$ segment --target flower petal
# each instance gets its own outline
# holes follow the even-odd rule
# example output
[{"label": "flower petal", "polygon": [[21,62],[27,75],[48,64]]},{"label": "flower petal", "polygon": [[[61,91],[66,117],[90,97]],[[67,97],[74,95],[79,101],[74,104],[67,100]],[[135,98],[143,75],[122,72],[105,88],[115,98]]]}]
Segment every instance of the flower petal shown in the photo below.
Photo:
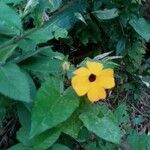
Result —
[{"label": "flower petal", "polygon": [[113,77],[101,76],[99,78],[98,76],[98,81],[101,86],[102,87],[106,89],[110,89],[114,87],[115,87],[115,81]]},{"label": "flower petal", "polygon": [[109,77],[113,77],[114,76],[114,72],[113,69],[104,69],[102,70],[100,75],[106,77],[106,76]]},{"label": "flower petal", "polygon": [[103,68],[103,65],[101,63],[93,62],[89,62],[89,60],[86,64],[88,69],[89,69],[90,72],[96,75],[99,75],[101,72]]},{"label": "flower petal", "polygon": [[90,88],[87,94],[88,97],[91,102],[95,102],[100,100],[101,99],[105,99],[106,97],[106,93],[105,89],[101,87],[97,84],[93,84]]},{"label": "flower petal", "polygon": [[74,71],[74,74],[81,76],[89,76],[90,75],[90,71],[86,68],[84,67],[82,67]]},{"label": "flower petal", "polygon": [[90,84],[87,77],[81,76],[77,76],[79,75],[73,77],[71,82],[72,84],[72,86],[78,95],[81,96],[85,95],[89,89],[90,85]]}]

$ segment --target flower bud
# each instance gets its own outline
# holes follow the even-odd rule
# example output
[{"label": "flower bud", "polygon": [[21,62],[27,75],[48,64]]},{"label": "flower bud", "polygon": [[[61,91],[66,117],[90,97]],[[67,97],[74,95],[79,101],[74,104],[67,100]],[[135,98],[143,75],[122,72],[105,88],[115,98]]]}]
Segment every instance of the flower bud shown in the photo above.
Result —
[{"label": "flower bud", "polygon": [[70,64],[70,62],[66,61],[64,61],[62,65],[64,71],[65,71],[69,70]]}]

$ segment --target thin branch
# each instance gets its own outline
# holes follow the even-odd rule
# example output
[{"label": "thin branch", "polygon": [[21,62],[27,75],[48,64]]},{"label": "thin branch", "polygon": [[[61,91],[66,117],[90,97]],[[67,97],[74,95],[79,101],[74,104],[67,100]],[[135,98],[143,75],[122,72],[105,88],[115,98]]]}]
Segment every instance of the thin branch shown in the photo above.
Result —
[{"label": "thin branch", "polygon": [[130,102],[130,104],[134,110],[136,110],[138,113],[144,117],[148,117],[149,118],[150,117],[149,114],[145,114],[142,112],[136,107],[132,104]]},{"label": "thin branch", "polygon": [[[44,50],[44,48],[39,48],[39,49],[37,49],[36,51],[30,51],[30,52],[28,52],[12,60],[12,61],[9,61],[14,63],[20,63],[22,61],[26,60],[28,58],[35,55],[43,51]],[[45,47],[46,48],[46,47]]]}]

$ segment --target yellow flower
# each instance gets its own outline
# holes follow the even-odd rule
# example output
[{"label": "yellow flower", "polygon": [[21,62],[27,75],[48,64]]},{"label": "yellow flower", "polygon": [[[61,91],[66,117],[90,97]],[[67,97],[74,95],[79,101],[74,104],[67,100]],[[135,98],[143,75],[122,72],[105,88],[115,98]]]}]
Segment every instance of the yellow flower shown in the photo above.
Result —
[{"label": "yellow flower", "polygon": [[115,86],[114,75],[114,71],[111,69],[103,69],[103,64],[95,62],[89,62],[89,60],[86,64],[86,67],[82,67],[74,71],[75,77],[74,75],[71,82],[74,89],[79,96],[82,96],[87,94],[88,97],[91,102],[95,102],[101,99],[105,99],[106,97],[106,93],[105,89],[110,89],[114,87]]}]

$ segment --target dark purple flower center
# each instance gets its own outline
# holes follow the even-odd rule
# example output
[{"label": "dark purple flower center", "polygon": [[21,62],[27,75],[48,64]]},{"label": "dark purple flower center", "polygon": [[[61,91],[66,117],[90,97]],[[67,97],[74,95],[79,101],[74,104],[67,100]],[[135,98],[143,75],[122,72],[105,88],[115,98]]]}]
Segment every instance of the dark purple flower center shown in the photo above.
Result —
[{"label": "dark purple flower center", "polygon": [[96,75],[92,74],[89,76],[89,80],[90,82],[94,82],[96,79]]}]

